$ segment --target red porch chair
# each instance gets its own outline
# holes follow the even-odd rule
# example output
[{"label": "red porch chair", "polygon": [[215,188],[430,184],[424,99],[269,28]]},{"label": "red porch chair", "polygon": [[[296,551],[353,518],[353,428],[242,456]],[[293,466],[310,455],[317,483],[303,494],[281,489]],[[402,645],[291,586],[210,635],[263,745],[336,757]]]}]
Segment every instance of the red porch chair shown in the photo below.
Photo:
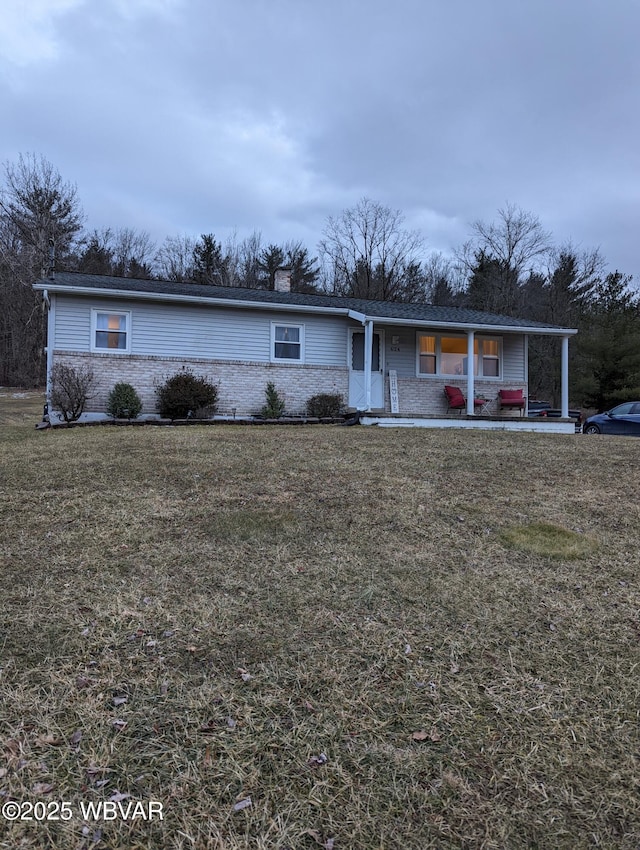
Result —
[{"label": "red porch chair", "polygon": [[466,401],[460,389],[456,387],[445,385],[444,392],[447,399],[447,413],[451,410],[457,410],[461,412],[466,409]]},{"label": "red porch chair", "polygon": [[[466,408],[466,400],[461,390],[456,387],[445,385],[444,390],[448,405],[447,412],[451,410],[457,410],[461,414]],[[484,398],[474,398],[474,411],[478,408],[484,408],[490,401]]]},{"label": "red porch chair", "polygon": [[523,390],[519,389],[520,390],[499,390],[498,395],[499,404],[501,409],[505,408],[510,409],[516,409],[520,410],[520,415],[523,416],[525,408],[525,400]]}]

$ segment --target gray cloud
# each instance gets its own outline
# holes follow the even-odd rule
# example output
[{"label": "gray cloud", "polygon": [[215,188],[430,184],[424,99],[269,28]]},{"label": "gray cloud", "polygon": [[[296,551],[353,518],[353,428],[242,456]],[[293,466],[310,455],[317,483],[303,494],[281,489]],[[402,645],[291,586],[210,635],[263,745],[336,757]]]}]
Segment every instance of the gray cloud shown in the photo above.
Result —
[{"label": "gray cloud", "polygon": [[291,0],[164,0],[107,0],[99,4],[70,0],[10,0],[0,47],[1,161],[14,161],[21,152],[43,153],[79,190],[91,227],[128,226],[149,231],[155,238],[212,231],[223,238],[236,228],[240,237],[259,229],[267,242],[300,237],[314,251],[325,219],[366,195],[404,211],[409,225],[421,228],[430,247],[445,251],[464,240],[470,221],[491,218],[508,200],[538,215],[557,241],[601,250],[611,266],[638,275],[640,264],[634,225],[638,219],[640,155],[635,139],[639,112],[637,35],[640,9],[632,0],[539,0],[514,4],[512,0],[397,0],[324,0],[323,4]]}]

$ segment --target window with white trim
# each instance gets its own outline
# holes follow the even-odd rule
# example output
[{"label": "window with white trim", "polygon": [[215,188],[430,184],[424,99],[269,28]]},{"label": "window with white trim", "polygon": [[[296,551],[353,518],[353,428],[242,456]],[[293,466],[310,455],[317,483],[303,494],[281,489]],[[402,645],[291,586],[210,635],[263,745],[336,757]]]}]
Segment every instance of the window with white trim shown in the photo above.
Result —
[{"label": "window with white trim", "polygon": [[127,311],[111,311],[94,309],[92,313],[91,344],[91,350],[97,352],[126,353],[130,352],[130,337],[131,313]]},{"label": "window with white trim", "polygon": [[278,362],[303,362],[304,334],[304,325],[296,324],[271,322],[271,360]]},{"label": "window with white trim", "polygon": [[[417,333],[417,376],[461,377],[468,375],[468,344],[466,335]],[[500,338],[477,336],[474,339],[474,376],[481,378],[500,378],[502,370],[502,346]]]}]

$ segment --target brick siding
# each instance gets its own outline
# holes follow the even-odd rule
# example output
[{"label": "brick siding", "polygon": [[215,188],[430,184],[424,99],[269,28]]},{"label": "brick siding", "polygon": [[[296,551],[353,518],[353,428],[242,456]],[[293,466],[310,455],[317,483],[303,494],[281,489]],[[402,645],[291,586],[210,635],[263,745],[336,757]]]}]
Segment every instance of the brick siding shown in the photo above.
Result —
[{"label": "brick siding", "polygon": [[[218,413],[229,416],[235,407],[237,416],[255,415],[265,405],[265,390],[267,382],[272,381],[285,401],[287,415],[305,414],[307,399],[318,393],[339,393],[347,405],[349,372],[346,367],[288,364],[267,364],[260,362],[199,359],[166,358],[132,355],[121,356],[97,353],[55,351],[54,362],[62,362],[75,367],[91,365],[96,377],[96,391],[88,405],[88,412],[105,413],[109,393],[117,382],[129,382],[137,391],[142,401],[144,414],[157,413],[155,387],[185,366],[218,386]],[[401,415],[442,415],[448,413],[444,387],[451,379],[405,377],[398,377],[399,411]],[[519,412],[501,411],[496,400],[501,385],[479,381],[475,383],[476,396],[492,399],[488,412],[492,415],[519,416]],[[391,413],[388,375],[385,381],[385,412]],[[526,385],[509,383],[504,388],[527,390]],[[456,384],[466,395],[466,380]]]},{"label": "brick siding", "polygon": [[142,400],[144,414],[157,413],[155,387],[184,367],[188,367],[196,374],[217,385],[219,392],[217,413],[230,415],[234,407],[238,416],[257,414],[265,403],[265,390],[267,382],[272,381],[285,401],[286,413],[293,415],[305,413],[307,399],[318,393],[340,393],[346,405],[348,393],[348,369],[331,366],[266,364],[257,362],[199,359],[165,358],[132,355],[122,356],[94,353],[75,353],[56,351],[53,359],[75,367],[91,365],[96,379],[96,391],[88,405],[88,412],[105,412],[109,393],[117,382],[127,382],[133,386]]},{"label": "brick siding", "polygon": [[[437,415],[447,414],[447,402],[444,392],[444,385],[452,385],[459,386],[466,398],[466,376],[461,383],[450,379],[399,377],[398,382],[399,412],[404,415],[416,415],[420,414]],[[475,390],[475,398],[485,398],[491,400],[486,413],[495,416],[520,415],[518,411],[500,410],[497,400],[498,390],[502,388],[517,389],[522,388],[526,396],[527,389],[526,385],[510,383],[500,384],[485,382],[479,380],[474,382]],[[385,383],[385,411],[390,412],[390,400],[389,381],[387,376]]]}]

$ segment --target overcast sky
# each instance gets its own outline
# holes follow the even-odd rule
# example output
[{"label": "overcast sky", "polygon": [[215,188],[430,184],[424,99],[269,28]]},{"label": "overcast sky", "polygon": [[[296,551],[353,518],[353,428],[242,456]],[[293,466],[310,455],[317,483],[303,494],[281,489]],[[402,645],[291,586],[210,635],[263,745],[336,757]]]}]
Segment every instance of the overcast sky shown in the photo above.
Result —
[{"label": "overcast sky", "polygon": [[609,266],[640,277],[640,2],[636,0],[2,0],[0,20],[0,163],[15,162],[21,152],[43,155],[78,189],[88,228],[129,227],[146,231],[159,242],[167,236],[213,233],[223,241],[234,229],[241,239],[258,230],[264,243],[301,239],[313,255],[327,216],[336,215],[365,196],[405,213],[407,227],[420,229],[429,249],[447,253],[467,239],[472,220],[491,221],[508,202],[536,214],[560,245],[570,240],[578,250],[600,249]]}]

